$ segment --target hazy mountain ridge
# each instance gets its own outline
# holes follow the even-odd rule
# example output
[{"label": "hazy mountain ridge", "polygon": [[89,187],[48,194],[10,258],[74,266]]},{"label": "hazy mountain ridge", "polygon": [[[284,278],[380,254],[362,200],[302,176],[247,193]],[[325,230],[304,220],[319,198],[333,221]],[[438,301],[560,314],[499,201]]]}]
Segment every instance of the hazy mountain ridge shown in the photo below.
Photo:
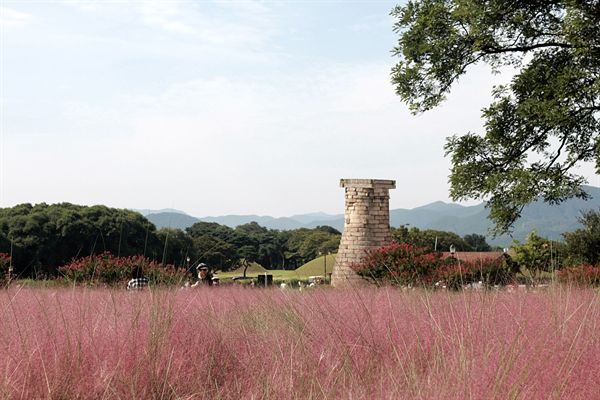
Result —
[{"label": "hazy mountain ridge", "polygon": [[[562,233],[580,228],[578,220],[583,210],[596,209],[600,208],[600,188],[585,186],[585,190],[590,194],[591,200],[571,199],[557,206],[551,206],[538,200],[525,208],[521,219],[516,222],[512,236],[504,235],[493,239],[488,232],[492,224],[487,218],[488,212],[484,203],[473,206],[467,206],[439,201],[411,209],[390,209],[390,224],[394,227],[405,225],[422,229],[434,229],[454,232],[462,236],[472,233],[485,234],[489,243],[506,247],[515,239],[522,241],[532,230],[536,230],[541,236],[560,241]],[[268,216],[248,215],[231,215],[214,217],[194,218],[182,212],[159,212],[147,214],[147,218],[159,228],[167,227],[184,229],[199,221],[214,222],[232,227],[255,221],[260,225],[272,229],[285,230],[303,228],[313,228],[320,225],[327,225],[343,231],[344,219],[342,214],[332,215],[319,212],[277,218]]]},{"label": "hazy mountain ridge", "polygon": [[283,217],[277,218],[268,216],[248,215],[226,215],[228,216],[208,217],[199,218],[199,221],[208,222],[214,222],[232,227],[252,222],[256,222],[260,225],[271,229],[286,230],[297,229],[302,223],[294,219],[287,217]]},{"label": "hazy mountain ridge", "polygon": [[154,214],[173,213],[179,214],[190,215],[183,211],[171,208],[166,208],[164,209],[155,210],[149,209],[131,209],[134,211],[138,212],[144,216],[146,216],[150,214]]},{"label": "hazy mountain ridge", "polygon": [[185,214],[174,212],[158,212],[154,213],[150,213],[144,216],[149,220],[159,229],[162,228],[173,228],[184,229],[191,226],[195,223],[199,221],[199,219]]}]

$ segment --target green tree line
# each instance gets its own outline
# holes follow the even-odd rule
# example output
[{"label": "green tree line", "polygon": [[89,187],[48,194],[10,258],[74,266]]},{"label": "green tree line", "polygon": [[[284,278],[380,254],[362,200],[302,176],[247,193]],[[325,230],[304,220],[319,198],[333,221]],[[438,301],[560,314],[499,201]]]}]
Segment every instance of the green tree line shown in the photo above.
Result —
[{"label": "green tree line", "polygon": [[178,229],[156,229],[155,225],[137,212],[103,206],[83,206],[66,203],[48,205],[43,203],[35,205],[22,204],[9,208],[0,208],[0,253],[11,254],[15,273],[22,277],[52,277],[58,275],[58,268],[71,260],[107,251],[117,256],[143,255],[161,263],[172,264],[181,268],[191,268],[201,261],[224,271],[237,267],[241,259],[258,263],[269,269],[294,269],[322,253],[337,251],[341,234],[337,230],[327,227],[281,231],[264,228],[254,222],[232,228],[215,223],[199,222],[183,231]]},{"label": "green tree line", "polygon": [[471,251],[484,252],[491,251],[492,247],[487,243],[484,235],[476,234],[469,234],[462,237],[453,232],[430,229],[420,229],[416,227],[407,228],[404,224],[397,228],[392,228],[392,238],[399,243],[408,243],[432,251],[446,252],[450,250],[450,246],[454,246],[457,251]]},{"label": "green tree line", "polygon": [[[58,268],[74,259],[108,251],[116,256],[132,256],[141,255],[163,264],[172,264],[179,268],[191,268],[201,261],[223,271],[237,268],[242,260],[256,262],[269,269],[294,269],[322,254],[336,252],[341,238],[340,232],[328,226],[282,231],[265,228],[254,222],[231,228],[217,223],[199,222],[184,230],[163,228],[158,229],[138,212],[101,206],[82,206],[65,203],[49,205],[42,203],[37,205],[25,204],[0,209],[0,253],[11,254],[15,274],[21,277],[52,277],[58,275]],[[565,265],[581,263],[600,264],[600,211],[587,211],[579,218],[583,228],[564,234],[564,243],[551,242],[532,233],[524,244],[516,243],[512,246],[518,258],[531,269],[538,271],[550,270]],[[451,245],[458,251],[487,251],[492,250],[483,235],[471,234],[463,237],[451,232],[402,226],[392,229],[392,236],[398,243],[409,243],[431,250],[448,251]]]}]

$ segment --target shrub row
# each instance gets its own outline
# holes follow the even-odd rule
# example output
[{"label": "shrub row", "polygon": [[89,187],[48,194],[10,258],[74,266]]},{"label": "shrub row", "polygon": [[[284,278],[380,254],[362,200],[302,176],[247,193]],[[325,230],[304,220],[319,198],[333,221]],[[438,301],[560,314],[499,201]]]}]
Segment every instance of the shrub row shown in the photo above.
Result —
[{"label": "shrub row", "polygon": [[458,289],[466,285],[478,282],[489,286],[506,284],[513,281],[518,270],[516,265],[505,255],[495,259],[485,259],[475,262],[460,261],[454,258],[442,259],[441,254],[411,244],[393,242],[388,245],[368,252],[362,262],[354,265],[353,269],[361,276],[378,284],[388,284],[402,286],[443,286],[453,289]]},{"label": "shrub row", "polygon": [[580,285],[587,285],[600,286],[600,265],[595,266],[589,265],[579,265],[581,266],[568,267],[561,270],[557,273],[558,280],[564,283]]},{"label": "shrub row", "polygon": [[136,267],[141,266],[151,285],[166,285],[181,284],[186,278],[186,271],[183,269],[178,269],[171,265],[164,265],[151,260],[142,256],[116,257],[107,251],[101,254],[72,260],[70,263],[59,268],[59,272],[68,280],[77,283],[114,285],[123,284],[128,281],[131,277],[132,270]]}]

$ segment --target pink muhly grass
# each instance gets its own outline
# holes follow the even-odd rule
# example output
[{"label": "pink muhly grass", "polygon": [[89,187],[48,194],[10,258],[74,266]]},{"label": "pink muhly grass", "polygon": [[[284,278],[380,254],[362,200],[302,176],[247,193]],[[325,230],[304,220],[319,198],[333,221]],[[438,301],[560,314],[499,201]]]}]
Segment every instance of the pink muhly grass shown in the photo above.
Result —
[{"label": "pink muhly grass", "polygon": [[600,390],[600,338],[597,333],[600,310],[597,294],[593,290],[558,287],[538,292],[472,292],[456,293],[364,288],[353,290],[280,291],[231,287],[178,290],[163,289],[132,292],[115,289],[64,288],[52,289],[11,288],[0,293],[0,398],[84,398],[97,399],[145,398],[227,399],[250,398],[403,398],[438,399],[493,398],[531,399],[554,398],[587,399],[596,397]]}]

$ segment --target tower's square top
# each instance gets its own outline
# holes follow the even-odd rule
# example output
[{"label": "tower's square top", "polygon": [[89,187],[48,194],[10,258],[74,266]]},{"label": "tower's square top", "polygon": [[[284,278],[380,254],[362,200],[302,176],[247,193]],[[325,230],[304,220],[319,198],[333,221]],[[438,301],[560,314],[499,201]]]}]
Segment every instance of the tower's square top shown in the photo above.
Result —
[{"label": "tower's square top", "polygon": [[343,187],[371,188],[380,188],[395,189],[396,185],[395,180],[366,179],[340,179],[340,186]]}]

